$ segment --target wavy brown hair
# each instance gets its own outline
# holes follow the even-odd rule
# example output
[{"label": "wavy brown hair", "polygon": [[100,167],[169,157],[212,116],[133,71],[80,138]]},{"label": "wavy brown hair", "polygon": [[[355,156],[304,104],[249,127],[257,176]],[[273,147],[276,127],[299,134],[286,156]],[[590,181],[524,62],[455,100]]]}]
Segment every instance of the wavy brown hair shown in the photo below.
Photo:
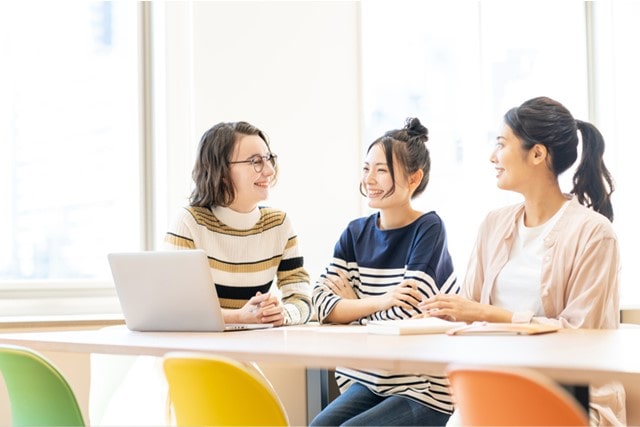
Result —
[{"label": "wavy brown hair", "polygon": [[[215,125],[203,134],[199,143],[197,156],[192,173],[192,177],[195,185],[189,200],[191,206],[212,208],[218,206],[228,206],[234,201],[236,194],[230,175],[230,163],[232,159],[233,151],[240,135],[257,135],[264,141],[270,153],[271,150],[267,135],[256,127],[244,121],[237,122],[222,122]],[[272,182],[275,182],[277,175],[277,167]]]}]

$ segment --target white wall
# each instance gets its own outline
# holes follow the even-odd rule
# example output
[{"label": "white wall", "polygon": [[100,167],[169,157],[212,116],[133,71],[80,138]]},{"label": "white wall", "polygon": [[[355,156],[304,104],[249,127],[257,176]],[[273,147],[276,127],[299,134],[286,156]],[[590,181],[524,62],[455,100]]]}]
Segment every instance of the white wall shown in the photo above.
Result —
[{"label": "white wall", "polygon": [[[313,1],[295,2],[169,2],[165,3],[166,45],[165,108],[157,117],[166,116],[156,131],[160,137],[166,135],[166,145],[169,193],[166,203],[168,221],[178,208],[186,204],[191,186],[191,170],[197,144],[203,132],[220,121],[249,121],[267,133],[280,162],[280,178],[267,204],[287,211],[293,220],[310,275],[315,279],[331,256],[334,244],[349,220],[360,215],[358,184],[361,156],[360,147],[361,127],[359,75],[359,32],[358,3]],[[164,233],[163,218],[158,221],[158,235]]]},{"label": "white wall", "polygon": [[[273,151],[279,155],[280,177],[266,204],[285,210],[292,218],[312,282],[316,279],[332,255],[333,246],[349,220],[361,215],[361,197],[358,191],[361,160],[361,128],[359,66],[359,6],[357,2],[292,1],[278,2],[170,2],[154,3],[154,17],[164,19],[165,26],[155,28],[156,46],[155,102],[161,102],[155,113],[155,138],[159,143],[156,154],[157,200],[157,243],[161,243],[167,223],[181,206],[186,205],[191,188],[191,173],[197,145],[203,132],[218,122],[245,120],[261,128],[270,138]],[[305,371],[302,367],[262,366],[283,401],[293,425],[306,425]]]}]

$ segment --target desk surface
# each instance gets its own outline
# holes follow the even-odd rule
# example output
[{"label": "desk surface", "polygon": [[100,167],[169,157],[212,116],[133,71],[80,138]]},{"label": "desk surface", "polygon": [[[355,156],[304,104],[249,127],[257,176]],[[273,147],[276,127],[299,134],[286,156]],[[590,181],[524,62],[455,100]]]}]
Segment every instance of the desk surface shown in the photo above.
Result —
[{"label": "desk surface", "polygon": [[519,366],[537,369],[560,379],[582,378],[587,372],[592,379],[599,378],[608,379],[613,374],[623,376],[640,376],[640,329],[598,330],[562,330],[556,333],[531,336],[448,336],[443,334],[396,336],[367,334],[366,328],[359,326],[296,326],[263,330],[207,333],[132,332],[122,325],[95,330],[13,333],[0,334],[0,342],[24,346],[43,351],[52,351],[161,356],[170,351],[192,351],[213,352],[242,360],[297,364],[309,367],[353,366],[406,371],[442,370],[449,363],[470,363],[488,365]]},{"label": "desk surface", "polygon": [[448,363],[456,363],[524,367],[535,369],[559,381],[580,383],[619,380],[624,384],[627,392],[628,422],[634,424],[640,423],[640,349],[637,344],[640,340],[640,329],[596,330],[565,330],[555,333],[532,336],[449,336],[442,334],[402,336],[372,335],[362,326],[295,326],[263,330],[216,333],[148,333],[131,332],[124,325],[95,330],[54,332],[0,333],[0,343],[26,346],[41,351],[52,351],[161,356],[170,351],[188,351],[213,352],[241,360],[281,363],[317,368],[345,366],[415,372],[443,371]]}]

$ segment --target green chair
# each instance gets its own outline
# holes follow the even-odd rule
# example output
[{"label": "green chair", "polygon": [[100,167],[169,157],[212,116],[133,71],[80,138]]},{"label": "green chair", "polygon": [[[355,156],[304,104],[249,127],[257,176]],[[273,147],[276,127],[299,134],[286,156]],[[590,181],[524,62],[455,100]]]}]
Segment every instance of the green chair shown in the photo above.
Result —
[{"label": "green chair", "polygon": [[32,350],[22,347],[6,345],[0,345],[0,372],[4,378],[10,402],[12,426],[85,426],[82,414],[73,391],[68,383],[58,370],[45,358]]}]

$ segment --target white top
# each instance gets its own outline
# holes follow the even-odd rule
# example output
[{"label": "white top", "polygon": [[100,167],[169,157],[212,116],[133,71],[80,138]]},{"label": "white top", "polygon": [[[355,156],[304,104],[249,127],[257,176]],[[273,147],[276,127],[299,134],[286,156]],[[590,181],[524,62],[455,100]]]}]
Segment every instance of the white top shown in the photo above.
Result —
[{"label": "white top", "polygon": [[251,228],[257,224],[261,216],[260,209],[257,207],[253,210],[247,213],[238,212],[228,207],[217,206],[211,209],[213,214],[221,221],[225,224],[233,228],[240,230],[246,230]]},{"label": "white top", "polygon": [[542,306],[541,293],[541,273],[543,257],[545,250],[544,239],[554,226],[568,205],[568,200],[551,218],[541,225],[527,228],[524,224],[524,215],[521,216],[517,226],[513,245],[507,262],[498,276],[491,298],[493,304],[514,312],[531,311],[537,316],[545,316]]}]

